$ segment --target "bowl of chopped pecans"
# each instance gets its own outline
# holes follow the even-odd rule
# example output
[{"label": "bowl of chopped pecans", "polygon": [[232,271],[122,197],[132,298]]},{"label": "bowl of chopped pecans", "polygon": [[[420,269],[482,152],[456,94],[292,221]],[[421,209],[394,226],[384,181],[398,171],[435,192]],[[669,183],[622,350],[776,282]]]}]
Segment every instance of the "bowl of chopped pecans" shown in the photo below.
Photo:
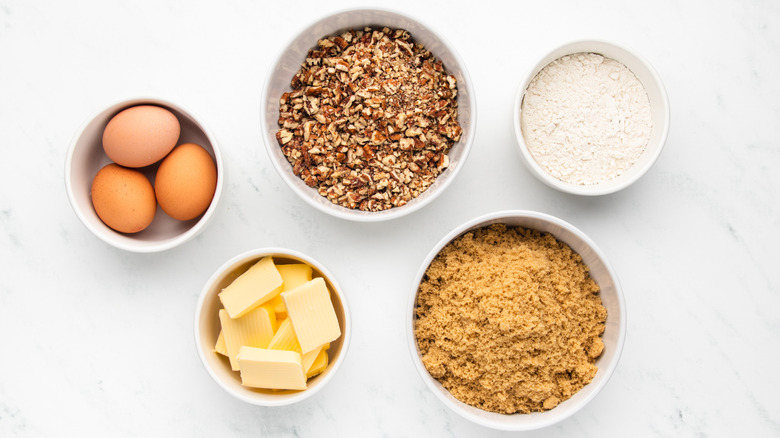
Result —
[{"label": "bowl of chopped pecans", "polygon": [[306,27],[283,49],[269,72],[261,97],[261,121],[263,138],[270,160],[286,184],[306,202],[321,211],[344,219],[367,222],[388,220],[409,214],[428,204],[445,190],[463,166],[473,143],[476,124],[476,103],[472,84],[464,63],[452,47],[429,26],[406,15],[383,9],[350,9],[327,16]]}]

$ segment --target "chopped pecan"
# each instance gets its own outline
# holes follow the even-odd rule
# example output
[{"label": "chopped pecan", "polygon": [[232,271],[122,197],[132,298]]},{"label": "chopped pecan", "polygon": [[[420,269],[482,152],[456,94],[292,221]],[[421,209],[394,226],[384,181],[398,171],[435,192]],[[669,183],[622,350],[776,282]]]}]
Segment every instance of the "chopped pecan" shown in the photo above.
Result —
[{"label": "chopped pecan", "polygon": [[448,151],[461,136],[462,130],[458,124],[457,83],[455,77],[447,74],[443,64],[421,45],[415,43],[409,33],[403,29],[365,28],[319,39],[291,80],[292,91],[283,93],[280,99],[279,130],[276,137],[295,174],[302,178],[307,185],[315,187],[320,195],[341,206],[369,211],[379,211],[404,205],[425,191],[449,165]]}]

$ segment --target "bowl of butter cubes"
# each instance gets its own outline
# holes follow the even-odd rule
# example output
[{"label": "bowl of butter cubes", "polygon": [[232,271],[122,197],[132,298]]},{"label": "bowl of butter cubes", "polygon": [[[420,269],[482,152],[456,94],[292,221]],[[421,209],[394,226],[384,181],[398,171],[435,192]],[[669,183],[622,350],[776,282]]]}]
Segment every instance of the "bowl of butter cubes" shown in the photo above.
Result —
[{"label": "bowl of butter cubes", "polygon": [[196,349],[207,372],[222,389],[239,399],[251,404],[265,406],[280,406],[295,403],[313,395],[328,383],[340,367],[346,355],[351,335],[351,319],[346,298],[332,274],[320,263],[308,256],[293,250],[281,248],[261,248],[242,253],[224,263],[205,284],[196,306],[195,325]]}]

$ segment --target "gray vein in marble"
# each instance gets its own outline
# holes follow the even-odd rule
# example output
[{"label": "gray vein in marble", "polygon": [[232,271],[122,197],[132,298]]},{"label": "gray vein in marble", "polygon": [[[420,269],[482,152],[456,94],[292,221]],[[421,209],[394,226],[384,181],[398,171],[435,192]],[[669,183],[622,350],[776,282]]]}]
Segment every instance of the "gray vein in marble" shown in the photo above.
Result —
[{"label": "gray vein in marble", "polygon": [[[777,433],[780,433],[780,414],[776,409],[772,412],[768,411],[765,405],[758,401],[753,393],[749,390],[750,386],[745,381],[739,367],[734,362],[732,357],[726,352],[721,352],[720,357],[723,362],[728,364],[728,368],[732,373],[734,378],[740,383],[739,387],[742,391],[744,396],[750,400],[752,409],[759,414],[759,418],[765,422],[769,427]],[[773,363],[777,363],[778,353],[775,349],[773,358],[766,357],[766,360]],[[728,395],[733,397],[733,394]]]},{"label": "gray vein in marble", "polygon": [[0,226],[1,224],[5,235],[13,246],[19,248],[22,246],[18,236],[14,230],[16,224],[13,216],[15,212],[10,208],[8,209],[4,209],[0,211]]},{"label": "gray vein in marble", "polygon": [[[8,404],[4,401],[0,401],[0,424],[11,425],[11,432],[25,434],[30,432],[29,426],[22,413],[16,408]],[[0,391],[1,395],[4,391]],[[0,398],[5,398],[4,396]]]}]

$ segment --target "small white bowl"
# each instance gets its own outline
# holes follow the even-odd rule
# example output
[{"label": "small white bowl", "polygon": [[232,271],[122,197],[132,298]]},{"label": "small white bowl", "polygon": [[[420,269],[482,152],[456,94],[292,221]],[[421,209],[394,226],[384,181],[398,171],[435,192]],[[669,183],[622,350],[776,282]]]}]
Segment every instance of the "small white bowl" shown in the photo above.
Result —
[{"label": "small white bowl", "polygon": [[[603,254],[591,239],[569,223],[549,215],[530,211],[501,211],[476,218],[458,227],[446,235],[433,249],[422,264],[413,282],[406,312],[407,341],[415,367],[429,389],[450,409],[462,417],[480,425],[500,430],[521,431],[543,428],[559,422],[579,411],[593,399],[607,383],[617,365],[622,349],[626,333],[626,312],[623,294],[616,275]],[[590,274],[600,287],[600,296],[608,314],[602,340],[605,346],[602,355],[596,360],[597,372],[593,380],[574,395],[551,410],[526,414],[518,413],[509,415],[486,411],[469,405],[458,400],[434,378],[430,375],[422,362],[414,330],[416,302],[419,286],[430,264],[439,252],[453,240],[471,230],[488,226],[496,223],[524,227],[550,233],[559,240],[567,244],[582,257],[583,262],[590,268]]]},{"label": "small white bowl", "polygon": [[[636,181],[652,167],[663,149],[668,134],[670,119],[670,112],[667,94],[661,79],[649,62],[633,50],[613,43],[599,40],[582,40],[569,43],[554,49],[541,59],[528,73],[518,89],[514,104],[513,118],[515,138],[522,160],[531,173],[548,186],[567,193],[590,196],[609,194],[624,189]],[[610,180],[592,185],[580,185],[562,181],[549,174],[545,169],[538,164],[529,151],[523,135],[521,124],[523,99],[528,86],[535,76],[546,66],[553,61],[563,56],[580,52],[597,53],[622,63],[633,73],[643,85],[649,97],[653,127],[648,143],[637,162],[622,174]]]},{"label": "small white bowl", "polygon": [[[218,206],[223,189],[225,176],[222,157],[216,139],[203,122],[190,112],[175,104],[161,99],[142,97],[118,102],[101,111],[89,119],[76,133],[71,143],[67,154],[65,166],[65,183],[68,196],[75,213],[88,230],[107,243],[121,249],[142,253],[148,253],[166,250],[186,242],[202,231],[213,216]],[[154,220],[147,229],[137,233],[127,234],[116,231],[104,224],[95,211],[91,198],[91,188],[92,182],[99,169],[112,162],[103,150],[102,141],[103,131],[111,118],[124,109],[141,104],[156,105],[170,110],[179,120],[181,127],[180,137],[177,144],[188,143],[197,143],[210,153],[215,162],[217,170],[217,184],[214,196],[208,209],[199,217],[186,221],[178,221],[166,215],[158,205]],[[139,169],[154,183],[154,175],[159,163]]]},{"label": "small white bowl", "polygon": [[[383,9],[350,9],[327,16],[304,28],[280,53],[270,69],[262,92],[260,110],[263,140],[270,159],[279,174],[288,186],[308,204],[321,211],[339,218],[363,222],[373,222],[394,219],[411,213],[430,203],[447,188],[464,165],[474,140],[476,125],[476,101],[472,83],[464,63],[451,45],[430,26],[404,14]],[[361,29],[365,26],[399,28],[407,30],[415,41],[421,43],[437,58],[443,62],[447,72],[458,80],[458,121],[462,129],[461,139],[453,145],[448,154],[450,165],[425,192],[405,205],[378,212],[370,212],[346,208],[335,204],[319,194],[315,188],[309,187],[292,171],[292,167],[282,152],[275,135],[279,129],[278,122],[281,94],[291,90],[290,82],[294,75],[298,71],[308,52],[323,37],[340,33],[350,29]]]},{"label": "small white bowl", "polygon": [[[251,404],[263,406],[281,406],[299,402],[312,396],[324,387],[333,377],[345,360],[351,337],[352,323],[347,299],[335,278],[325,267],[312,258],[294,250],[272,247],[252,250],[239,254],[225,263],[212,275],[203,288],[196,306],[194,325],[196,348],[201,361],[207,372],[220,387],[230,394],[241,400]],[[342,332],[341,336],[330,344],[328,368],[319,375],[308,380],[306,389],[302,391],[274,391],[247,387],[242,385],[239,373],[231,370],[229,360],[213,351],[220,331],[219,310],[222,306],[218,296],[219,292],[256,262],[266,256],[272,256],[275,262],[286,263],[305,263],[313,268],[313,277],[321,277],[326,281]]]}]

